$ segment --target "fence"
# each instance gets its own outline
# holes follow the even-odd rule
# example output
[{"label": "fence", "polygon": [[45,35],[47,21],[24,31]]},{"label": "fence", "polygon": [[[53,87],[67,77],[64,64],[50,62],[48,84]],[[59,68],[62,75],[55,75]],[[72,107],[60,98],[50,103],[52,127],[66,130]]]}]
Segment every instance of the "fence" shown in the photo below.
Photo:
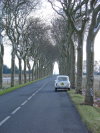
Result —
[{"label": "fence", "polygon": [[[3,88],[7,88],[11,86],[11,79],[10,75],[4,75],[3,80]],[[14,82],[15,85],[18,85],[19,83],[19,79],[18,75],[15,75]],[[22,83],[24,83],[24,76],[22,74]],[[27,81],[29,81],[29,77],[27,75]]]}]

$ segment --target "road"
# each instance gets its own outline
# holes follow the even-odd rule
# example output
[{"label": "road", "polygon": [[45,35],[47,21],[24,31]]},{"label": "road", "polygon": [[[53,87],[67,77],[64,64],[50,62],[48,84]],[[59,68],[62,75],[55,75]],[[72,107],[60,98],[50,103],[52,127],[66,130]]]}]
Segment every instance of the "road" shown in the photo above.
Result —
[{"label": "road", "polygon": [[0,133],[88,133],[87,129],[83,123],[82,122],[79,115],[69,97],[67,93],[65,92],[55,92],[54,89],[54,84],[55,76],[51,76],[43,80],[41,80],[25,87],[20,88],[15,91],[2,96],[0,96]]}]

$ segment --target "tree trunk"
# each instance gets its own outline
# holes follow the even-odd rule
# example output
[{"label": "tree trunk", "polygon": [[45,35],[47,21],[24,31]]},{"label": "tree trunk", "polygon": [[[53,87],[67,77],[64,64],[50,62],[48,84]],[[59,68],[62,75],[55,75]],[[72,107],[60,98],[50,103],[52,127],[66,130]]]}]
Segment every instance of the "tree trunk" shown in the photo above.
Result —
[{"label": "tree trunk", "polygon": [[[4,48],[2,44],[0,44],[0,89],[2,89],[2,85],[3,83],[2,79],[3,69],[3,60]],[[0,43],[2,43],[1,41]],[[0,40],[1,40],[1,39],[0,38]]]},{"label": "tree trunk", "polygon": [[74,89],[75,89],[75,50],[73,42],[71,42],[70,50],[71,54],[71,61],[70,74],[71,88]]},{"label": "tree trunk", "polygon": [[33,63],[32,72],[32,82],[34,79],[34,65]]},{"label": "tree trunk", "polygon": [[[66,75],[68,75],[70,77],[71,63],[71,54],[73,53],[70,53],[70,48],[67,49],[69,49],[67,53],[68,53],[68,57],[66,58],[68,58],[66,63],[67,65],[66,70],[67,68],[66,72],[67,71]],[[71,45],[71,44],[70,43],[70,45]],[[69,47],[70,47],[70,46],[69,45]]]},{"label": "tree trunk", "polygon": [[2,81],[3,75],[3,59],[4,51],[4,47],[2,41],[2,34],[1,34],[3,30],[2,27],[3,29],[2,24],[3,24],[2,17],[3,17],[2,10],[3,10],[2,7],[3,9],[2,5],[2,1],[0,1],[0,89],[2,89],[3,83],[3,79]]},{"label": "tree trunk", "polygon": [[31,80],[31,70],[29,66],[28,70],[29,68],[29,83]]},{"label": "tree trunk", "polygon": [[0,52],[0,89],[2,89],[2,76],[3,66],[3,62],[2,57]]},{"label": "tree trunk", "polygon": [[36,62],[35,60],[33,65],[32,72],[32,80],[36,79],[35,78],[35,74],[36,66]]},{"label": "tree trunk", "polygon": [[94,97],[94,90],[93,86],[94,78],[94,72],[93,74],[94,70],[94,38],[92,35],[88,37],[87,40],[87,48],[86,46],[87,54],[87,68],[86,66],[87,72],[87,76],[86,91],[85,100],[85,104],[92,105],[93,105],[94,99],[93,101]]},{"label": "tree trunk", "polygon": [[100,13],[99,15],[100,9],[100,5],[99,5],[94,9],[93,10],[91,22],[89,29],[87,40],[87,46],[86,44],[87,48],[86,46],[87,54],[87,68],[86,66],[87,70],[87,76],[86,91],[85,100],[85,104],[92,105],[93,107],[94,99],[94,89],[93,85],[94,81],[94,41],[95,37],[98,32],[100,28]]},{"label": "tree trunk", "polygon": [[40,77],[40,68],[41,70],[40,65],[40,59],[38,62],[38,80]]},{"label": "tree trunk", "polygon": [[43,76],[43,63],[41,66],[41,79]]},{"label": "tree trunk", "polygon": [[42,74],[44,78],[45,76],[45,68],[43,66],[43,74]]},{"label": "tree trunk", "polygon": [[19,59],[19,84],[23,83],[22,82],[22,65],[21,58],[17,58]]},{"label": "tree trunk", "polygon": [[68,73],[69,64],[68,66],[69,59],[68,55],[66,58],[66,56],[62,56],[60,62],[59,66],[60,64],[59,69],[59,73],[62,75],[68,75],[69,71]]},{"label": "tree trunk", "polygon": [[42,78],[42,74],[43,76],[42,72],[43,74],[43,66],[42,61],[43,63],[42,59],[40,59],[39,68],[39,77]]},{"label": "tree trunk", "polygon": [[61,57],[59,61],[59,74],[63,74],[63,65],[62,67],[63,61],[63,57]]},{"label": "tree trunk", "polygon": [[14,81],[15,69],[15,53],[14,48],[12,52],[11,63],[11,87],[14,87]]},{"label": "tree trunk", "polygon": [[24,83],[28,82],[27,81],[26,76],[26,58],[23,59],[24,63]]},{"label": "tree trunk", "polygon": [[81,32],[79,35],[78,33],[78,42],[77,55],[77,80],[76,83],[77,81],[76,86],[76,93],[82,94],[82,71],[83,57],[83,36]]},{"label": "tree trunk", "polygon": [[35,74],[37,80],[38,78],[38,61],[36,64],[36,76]]},{"label": "tree trunk", "polygon": [[31,69],[29,61],[28,63],[28,67],[29,79],[29,83],[31,80]]}]

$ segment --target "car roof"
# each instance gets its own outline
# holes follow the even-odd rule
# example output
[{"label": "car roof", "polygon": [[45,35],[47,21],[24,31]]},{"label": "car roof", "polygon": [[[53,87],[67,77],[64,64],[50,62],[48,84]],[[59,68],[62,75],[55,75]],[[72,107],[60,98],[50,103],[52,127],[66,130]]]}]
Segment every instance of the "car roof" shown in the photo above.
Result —
[{"label": "car roof", "polygon": [[62,77],[67,77],[68,78],[70,76],[64,75],[58,75],[57,78]]}]

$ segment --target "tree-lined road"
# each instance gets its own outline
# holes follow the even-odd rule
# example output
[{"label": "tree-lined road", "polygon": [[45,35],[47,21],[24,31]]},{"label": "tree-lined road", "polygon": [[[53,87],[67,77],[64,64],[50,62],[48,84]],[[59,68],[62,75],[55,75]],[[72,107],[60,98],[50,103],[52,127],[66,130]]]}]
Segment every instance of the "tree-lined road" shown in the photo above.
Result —
[{"label": "tree-lined road", "polygon": [[65,92],[55,92],[54,89],[54,84],[55,76],[51,76],[43,80],[41,80],[25,87],[19,89],[11,93],[1,96],[0,97],[0,133],[88,133],[87,129],[81,121],[80,117],[74,107],[74,106],[70,100],[68,94]]}]

